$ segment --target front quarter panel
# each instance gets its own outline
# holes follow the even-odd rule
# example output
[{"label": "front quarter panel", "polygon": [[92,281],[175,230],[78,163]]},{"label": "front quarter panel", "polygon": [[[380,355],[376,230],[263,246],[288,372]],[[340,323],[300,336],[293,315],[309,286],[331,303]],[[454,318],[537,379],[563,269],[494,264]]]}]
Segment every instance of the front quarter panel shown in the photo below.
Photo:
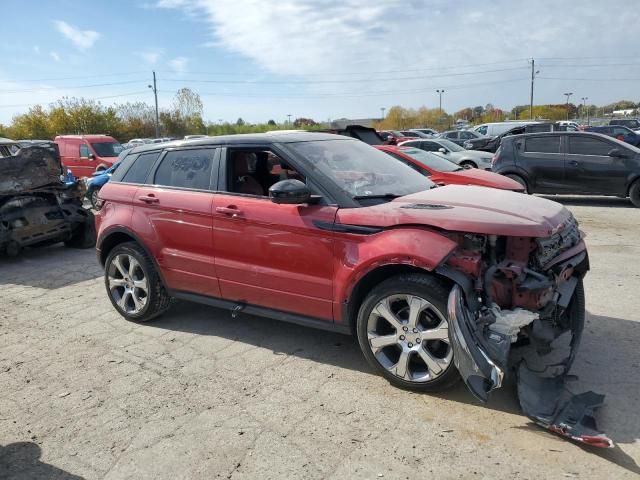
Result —
[{"label": "front quarter panel", "polygon": [[345,234],[336,239],[335,247],[336,257],[334,288],[335,292],[334,319],[338,322],[347,320],[341,318],[341,308],[349,299],[355,285],[368,273],[377,268],[387,265],[407,265],[431,271],[444,261],[457,245],[454,241],[436,232],[424,229],[412,227],[402,227],[387,230],[371,235],[363,235]]}]

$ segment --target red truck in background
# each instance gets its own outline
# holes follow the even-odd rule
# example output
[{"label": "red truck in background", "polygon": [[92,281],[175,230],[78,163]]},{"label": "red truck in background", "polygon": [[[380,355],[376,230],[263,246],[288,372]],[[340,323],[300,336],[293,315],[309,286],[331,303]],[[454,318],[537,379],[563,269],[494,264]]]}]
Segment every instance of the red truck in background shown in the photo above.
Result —
[{"label": "red truck in background", "polygon": [[57,145],[59,149],[61,159],[65,170],[70,170],[73,175],[78,178],[91,176],[94,172],[98,172],[110,168],[116,160],[119,154],[123,149],[122,145],[112,137],[107,135],[60,135],[55,137],[54,141]]}]

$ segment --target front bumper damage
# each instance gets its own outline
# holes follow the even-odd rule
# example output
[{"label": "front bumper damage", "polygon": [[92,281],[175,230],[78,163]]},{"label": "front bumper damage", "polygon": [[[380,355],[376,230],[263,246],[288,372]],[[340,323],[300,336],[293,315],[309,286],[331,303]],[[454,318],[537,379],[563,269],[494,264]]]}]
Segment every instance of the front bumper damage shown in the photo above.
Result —
[{"label": "front bumper damage", "polygon": [[[493,390],[501,387],[504,379],[510,373],[515,374],[519,402],[524,413],[537,424],[555,433],[575,441],[597,447],[612,448],[614,443],[606,435],[597,430],[593,416],[594,411],[603,404],[604,396],[590,391],[576,395],[571,394],[567,388],[568,374],[581,338],[584,325],[584,293],[580,276],[571,276],[555,286],[555,304],[571,319],[560,326],[529,312],[510,312],[523,322],[522,334],[516,336],[495,327],[500,319],[500,312],[479,306],[475,298],[467,299],[472,293],[456,284],[451,291],[448,300],[448,314],[450,322],[450,338],[454,353],[454,362],[463,380],[473,395],[483,402],[487,402],[489,393]],[[562,262],[581,272],[580,263],[587,264],[586,251]]]}]

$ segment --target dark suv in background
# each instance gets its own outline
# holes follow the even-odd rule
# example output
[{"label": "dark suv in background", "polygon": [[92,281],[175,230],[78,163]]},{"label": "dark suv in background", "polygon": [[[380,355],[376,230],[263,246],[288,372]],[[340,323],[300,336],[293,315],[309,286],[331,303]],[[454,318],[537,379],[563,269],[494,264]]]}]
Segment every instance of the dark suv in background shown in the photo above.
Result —
[{"label": "dark suv in background", "polygon": [[584,131],[604,134],[635,146],[640,146],[640,134],[625,126],[612,125],[608,126],[588,127]]},{"label": "dark suv in background", "polygon": [[640,120],[636,119],[630,119],[626,118],[628,119],[614,119],[609,121],[609,125],[612,126],[624,126],[634,130],[636,130],[640,129]]},{"label": "dark suv in background", "polygon": [[547,133],[518,135],[503,138],[502,142],[492,161],[492,171],[509,177],[521,183],[529,193],[604,195],[629,197],[635,206],[640,207],[640,149],[610,137],[596,133],[576,132],[551,132]]},{"label": "dark suv in background", "polygon": [[558,123],[534,123],[530,124],[515,126],[501,134],[493,137],[488,136],[467,140],[462,144],[463,148],[470,150],[477,150],[495,153],[500,145],[503,138],[510,136],[524,134],[545,132],[558,131],[564,131],[568,130],[567,125],[561,125]]}]

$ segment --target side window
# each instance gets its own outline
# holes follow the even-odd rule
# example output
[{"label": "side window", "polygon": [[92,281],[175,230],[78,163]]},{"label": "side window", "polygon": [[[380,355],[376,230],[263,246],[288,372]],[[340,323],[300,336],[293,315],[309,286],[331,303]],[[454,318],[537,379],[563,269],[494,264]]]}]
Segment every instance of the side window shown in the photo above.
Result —
[{"label": "side window", "polygon": [[614,147],[608,143],[601,140],[587,137],[583,137],[580,135],[573,135],[569,137],[569,144],[568,153],[571,154],[586,155],[607,156],[609,151]]},{"label": "side window", "polygon": [[85,144],[80,144],[79,146],[79,150],[80,158],[88,158],[90,153],[87,145]]},{"label": "side window", "polygon": [[183,150],[168,151],[156,171],[153,183],[155,185],[204,190],[210,190],[211,174],[215,149],[189,149]]},{"label": "side window", "polygon": [[426,151],[437,151],[440,147],[440,145],[434,142],[428,141],[423,141],[425,142],[421,142],[421,148]]},{"label": "side window", "polygon": [[460,132],[460,138],[467,140],[468,139],[473,139],[475,138],[474,135],[467,131],[462,131],[464,132]]},{"label": "side window", "polygon": [[144,184],[152,167],[158,157],[160,152],[151,152],[149,153],[141,154],[134,160],[132,165],[126,172],[120,181],[127,183],[131,183]]},{"label": "side window", "polygon": [[457,139],[458,137],[458,132],[448,132],[446,135],[447,138],[453,139]]},{"label": "side window", "polygon": [[616,135],[625,135],[629,132],[623,128],[619,127],[614,127],[613,130],[613,134]]},{"label": "side window", "polygon": [[225,167],[227,176],[226,183],[226,192],[268,197],[269,188],[280,180],[295,179],[306,183],[306,178],[272,151],[264,148],[257,148],[253,149],[228,149]]},{"label": "side window", "polygon": [[530,153],[560,153],[560,136],[545,136],[541,137],[526,138],[525,145],[525,152]]},{"label": "side window", "polygon": [[482,135],[486,135],[487,133],[488,128],[485,124],[485,126],[482,126],[476,129],[476,131]]},{"label": "side window", "polygon": [[392,152],[384,152],[387,153],[396,159],[408,166],[425,176],[429,176],[432,174],[428,171],[418,166],[404,158]]}]

